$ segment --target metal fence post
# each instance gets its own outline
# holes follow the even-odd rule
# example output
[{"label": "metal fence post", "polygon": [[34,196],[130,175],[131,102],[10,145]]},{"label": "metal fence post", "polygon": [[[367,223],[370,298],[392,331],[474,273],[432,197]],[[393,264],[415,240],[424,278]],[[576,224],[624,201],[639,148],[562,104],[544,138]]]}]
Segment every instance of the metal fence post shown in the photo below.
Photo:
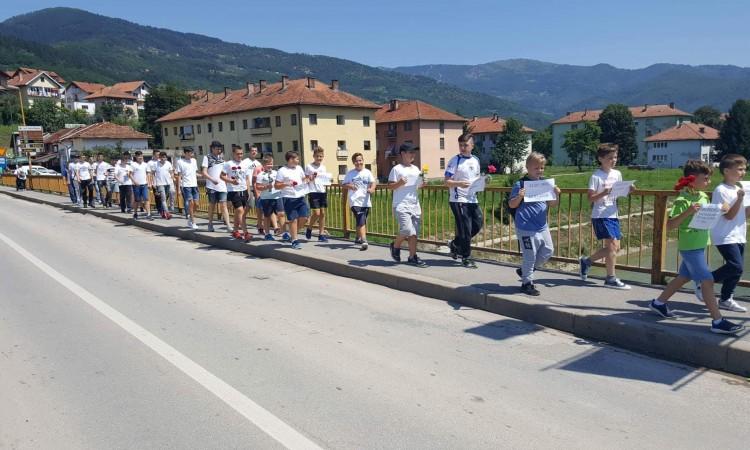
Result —
[{"label": "metal fence post", "polygon": [[667,226],[667,209],[668,193],[659,193],[655,195],[654,204],[654,210],[653,243],[651,267],[651,284],[665,284],[665,279],[664,270],[666,258],[667,242],[668,233]]}]

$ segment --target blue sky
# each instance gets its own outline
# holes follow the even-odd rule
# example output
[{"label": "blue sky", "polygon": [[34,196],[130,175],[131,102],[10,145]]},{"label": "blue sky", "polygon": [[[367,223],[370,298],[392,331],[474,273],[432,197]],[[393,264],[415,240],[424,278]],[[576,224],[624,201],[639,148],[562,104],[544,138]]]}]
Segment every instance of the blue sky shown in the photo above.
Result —
[{"label": "blue sky", "polygon": [[377,66],[411,65],[437,63],[474,64],[509,58],[529,58],[552,62],[582,65],[606,63],[625,68],[638,68],[661,62],[689,64],[730,64],[749,67],[750,61],[750,0],[681,1],[645,0],[598,1],[582,0],[548,1],[530,0],[455,0],[373,0],[258,1],[253,0],[173,1],[65,1],[27,0],[3,2],[0,19],[52,6],[70,6],[147,25],[203,34],[229,41],[296,52],[335,56]]}]

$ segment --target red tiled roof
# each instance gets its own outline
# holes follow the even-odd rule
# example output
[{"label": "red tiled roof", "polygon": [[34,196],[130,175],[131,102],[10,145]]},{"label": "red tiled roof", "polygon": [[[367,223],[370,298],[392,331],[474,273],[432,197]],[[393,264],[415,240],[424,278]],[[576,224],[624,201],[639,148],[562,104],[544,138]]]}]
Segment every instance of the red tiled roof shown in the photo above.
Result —
[{"label": "red tiled roof", "polygon": [[86,100],[90,100],[102,98],[113,98],[128,99],[135,100],[136,96],[130,93],[119,90],[113,87],[105,87],[85,97]]},{"label": "red tiled roof", "polygon": [[[692,115],[673,107],[673,105],[665,105],[647,105],[631,107],[628,108],[633,116],[634,119],[656,117],[674,116],[691,117]],[[584,111],[573,112],[551,123],[554,124],[578,123],[586,121],[597,121],[603,110],[588,110]]]},{"label": "red tiled roof", "polygon": [[62,87],[65,80],[54,72],[50,71],[21,67],[13,72],[5,72],[11,76],[7,83],[10,85],[20,87],[25,86],[42,74],[46,74],[50,78]]},{"label": "red tiled roof", "polygon": [[65,136],[75,131],[80,127],[75,128],[64,128],[50,134],[46,134],[44,137],[44,144],[48,144],[57,143],[63,141]]},{"label": "red tiled roof", "polygon": [[687,122],[684,122],[674,127],[665,130],[649,137],[644,140],[645,142],[664,141],[706,140],[719,140],[719,131],[707,125]]},{"label": "red tiled roof", "polygon": [[420,120],[456,121],[465,122],[466,119],[462,117],[444,110],[425,102],[418,100],[395,100],[398,104],[396,109],[391,109],[391,102],[380,107],[376,114],[376,123],[401,122],[401,121]]},{"label": "red tiled roof", "polygon": [[[467,121],[468,126],[471,127],[472,134],[491,133],[500,133],[504,131],[506,122],[505,120],[497,116],[490,116],[486,117],[480,117],[472,118],[472,120]],[[523,132],[532,133],[536,130],[523,126]]]},{"label": "red tiled roof", "polygon": [[44,143],[55,143],[70,139],[147,139],[152,136],[135,130],[131,127],[118,125],[108,122],[101,122],[86,126],[72,129],[59,130],[46,138]]},{"label": "red tiled roof", "polygon": [[228,96],[216,95],[210,96],[208,101],[196,101],[178,110],[159,118],[156,122],[162,122],[219,115],[259,109],[274,108],[291,105],[320,105],[372,109],[378,109],[378,105],[349,93],[336,89],[332,89],[330,85],[316,81],[314,87],[308,88],[306,79],[288,80],[286,87],[282,90],[282,83],[273,83],[264,88],[260,93],[257,85],[250,96],[246,89],[228,91]]},{"label": "red tiled roof", "polygon": [[145,84],[145,81],[131,81],[127,82],[122,82],[116,83],[111,87],[120,91],[129,93],[134,91],[138,89],[141,85]]},{"label": "red tiled roof", "polygon": [[72,81],[68,86],[76,86],[83,91],[89,94],[91,94],[105,88],[106,85],[98,83],[94,83],[77,81]]},{"label": "red tiled roof", "polygon": [[205,101],[206,96],[208,95],[210,99],[217,95],[224,95],[217,93],[202,89],[197,90],[188,90],[187,93],[190,97],[192,102]]}]

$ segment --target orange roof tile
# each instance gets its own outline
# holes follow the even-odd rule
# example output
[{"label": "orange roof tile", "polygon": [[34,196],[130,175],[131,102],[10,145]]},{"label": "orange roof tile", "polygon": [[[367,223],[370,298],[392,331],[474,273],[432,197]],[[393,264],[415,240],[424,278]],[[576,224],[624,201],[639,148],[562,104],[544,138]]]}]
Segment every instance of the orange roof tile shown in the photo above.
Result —
[{"label": "orange roof tile", "polygon": [[719,131],[714,128],[701,124],[684,122],[674,127],[668,129],[644,139],[645,142],[664,141],[706,140],[719,140]]},{"label": "orange roof tile", "polygon": [[[692,115],[673,107],[673,104],[667,105],[661,105],[647,105],[631,107],[628,108],[635,119],[643,118],[673,116],[692,117]],[[551,123],[556,124],[578,123],[586,121],[597,121],[603,110],[587,110],[581,111],[573,112]]]},{"label": "orange roof tile", "polygon": [[128,82],[123,82],[115,83],[112,87],[117,90],[124,92],[132,92],[138,89],[141,85],[145,84],[145,81],[130,81]]},{"label": "orange roof tile", "polygon": [[[467,121],[467,125],[470,127],[473,134],[490,133],[499,133],[504,132],[506,121],[496,115],[494,116],[472,118],[472,120]],[[523,126],[523,132],[532,133],[536,130]]]},{"label": "orange roof tile", "polygon": [[12,73],[11,77],[8,81],[9,85],[20,87],[27,85],[39,76],[45,74],[62,87],[65,80],[54,72],[21,67]]},{"label": "orange roof tile", "polygon": [[128,99],[135,100],[136,98],[133,94],[116,89],[113,87],[105,87],[85,97],[86,100],[90,100],[102,98],[113,98]]},{"label": "orange roof tile", "polygon": [[[465,122],[466,119],[462,117],[444,110],[425,102],[418,100],[395,100],[380,107],[376,114],[376,123],[380,123],[397,122],[413,120],[425,120],[456,121]],[[394,101],[398,103],[396,109],[392,109],[391,105]]]},{"label": "orange roof tile", "polygon": [[44,143],[57,143],[64,140],[73,139],[146,139],[150,138],[150,135],[137,131],[131,127],[118,125],[108,122],[100,122],[86,126],[70,129],[59,130],[46,138]]},{"label": "orange roof tile", "polygon": [[90,94],[98,91],[106,87],[106,85],[98,83],[94,83],[77,81],[72,81],[68,86],[76,86],[83,91]]},{"label": "orange roof tile", "polygon": [[177,120],[196,118],[269,108],[275,108],[291,105],[319,105],[349,107],[353,108],[378,109],[378,105],[349,93],[333,88],[329,85],[316,81],[314,87],[308,88],[306,79],[287,80],[286,87],[282,89],[282,82],[274,83],[267,86],[260,92],[257,85],[250,96],[247,89],[228,91],[227,96],[221,95],[210,96],[208,101],[196,101],[158,119],[157,122],[165,122]]}]

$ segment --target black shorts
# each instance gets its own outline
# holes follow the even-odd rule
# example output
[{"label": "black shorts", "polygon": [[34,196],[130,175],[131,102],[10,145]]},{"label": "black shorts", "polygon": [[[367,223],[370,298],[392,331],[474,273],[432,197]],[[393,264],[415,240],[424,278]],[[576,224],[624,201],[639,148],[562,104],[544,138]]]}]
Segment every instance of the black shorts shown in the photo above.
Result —
[{"label": "black shorts", "polygon": [[308,194],[309,205],[310,209],[316,210],[315,209],[327,208],[328,204],[327,203],[327,193],[323,192],[315,192]]},{"label": "black shorts", "polygon": [[248,195],[247,191],[237,191],[233,192],[227,192],[227,201],[231,202],[233,208],[247,208],[248,204]]},{"label": "black shorts", "polygon": [[369,207],[365,207],[351,206],[351,210],[355,217],[356,221],[356,226],[359,227],[366,225],[368,216],[371,208]]},{"label": "black shorts", "polygon": [[273,214],[285,214],[284,205],[282,198],[272,198],[264,199],[260,199],[260,206],[263,212],[264,217],[269,217]]}]

